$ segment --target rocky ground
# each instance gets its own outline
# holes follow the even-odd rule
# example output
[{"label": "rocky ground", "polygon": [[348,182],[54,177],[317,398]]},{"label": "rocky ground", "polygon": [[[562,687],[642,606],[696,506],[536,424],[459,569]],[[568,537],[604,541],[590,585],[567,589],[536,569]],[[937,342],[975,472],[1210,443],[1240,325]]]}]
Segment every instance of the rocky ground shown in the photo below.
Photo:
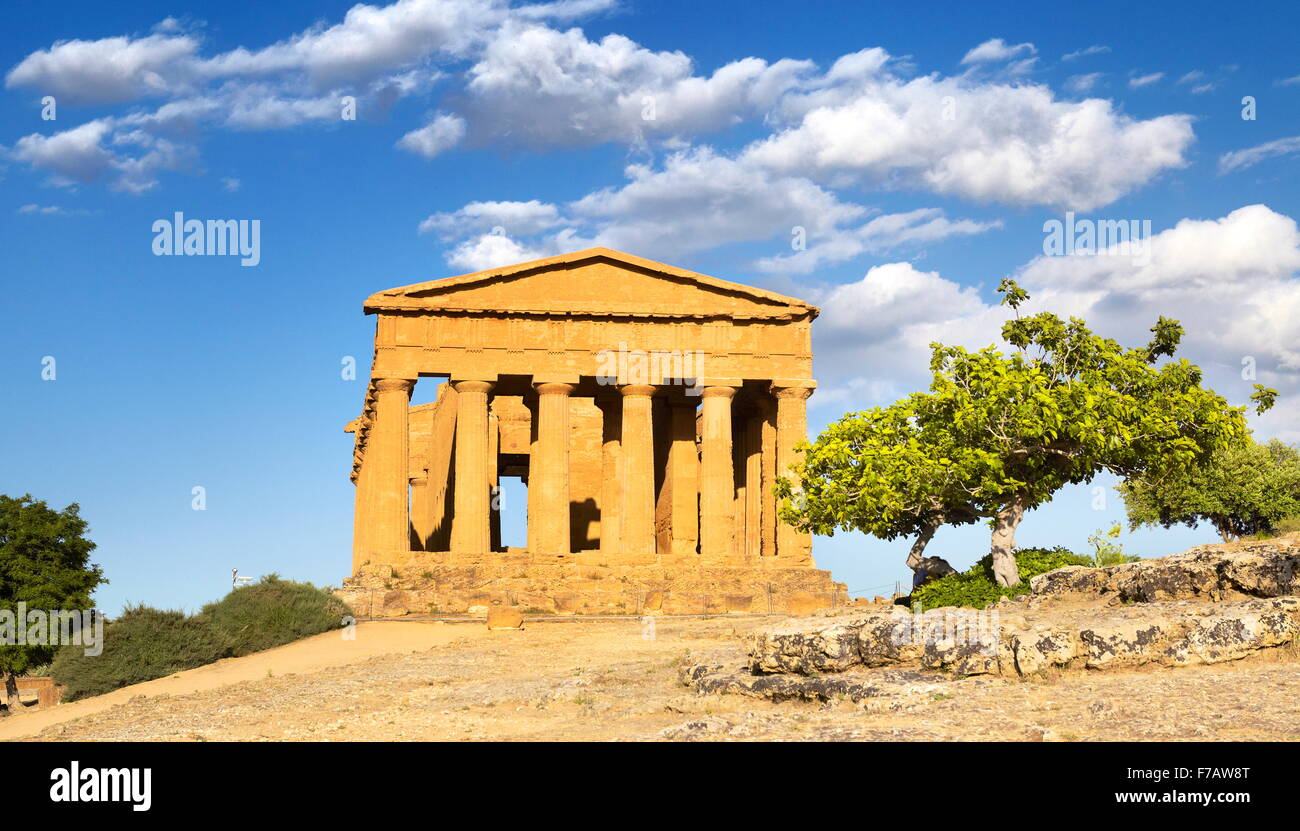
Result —
[{"label": "rocky ground", "polygon": [[1277,541],[1200,547],[1182,555],[1103,569],[1065,569],[1034,579],[1032,595],[999,604],[993,634],[900,643],[894,639],[902,611],[886,606],[826,610],[804,617],[657,618],[650,629],[639,620],[531,620],[523,630],[489,631],[483,623],[361,623],[352,642],[334,632],[72,704],[0,719],[0,738],[45,740],[278,741],[417,740],[1000,740],[1015,741],[1300,740],[1295,703],[1300,697],[1300,602],[1293,579],[1300,561],[1300,536]]},{"label": "rocky ground", "polygon": [[654,640],[644,640],[640,624],[632,621],[532,623],[523,631],[488,632],[479,624],[440,624],[463,636],[418,653],[378,657],[312,673],[268,676],[196,693],[137,697],[106,711],[46,728],[37,740],[316,741],[444,739],[493,740],[1146,740],[1300,740],[1294,704],[1300,694],[1300,657],[1285,647],[1227,664],[1104,672],[1058,672],[1027,680],[986,677],[958,678],[934,671],[894,676],[897,710],[877,710],[847,701],[776,701],[739,695],[700,694],[682,684],[681,671],[702,658],[743,663],[748,633],[771,622],[749,619],[659,620]]}]

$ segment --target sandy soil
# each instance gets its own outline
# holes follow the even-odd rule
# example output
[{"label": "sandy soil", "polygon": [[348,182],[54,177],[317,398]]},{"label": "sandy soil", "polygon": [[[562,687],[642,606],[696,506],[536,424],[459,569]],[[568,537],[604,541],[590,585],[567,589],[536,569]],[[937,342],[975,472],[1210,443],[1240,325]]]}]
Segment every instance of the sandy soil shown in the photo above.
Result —
[{"label": "sandy soil", "polygon": [[359,624],[354,642],[331,633],[246,658],[234,659],[43,712],[28,712],[0,720],[0,739],[113,740],[591,740],[1299,740],[1294,703],[1300,695],[1300,664],[1293,650],[1278,650],[1235,663],[1209,667],[1062,674],[1034,681],[936,676],[927,680],[927,693],[896,712],[868,712],[849,703],[775,703],[734,695],[700,696],[680,684],[677,670],[701,655],[742,661],[742,634],[771,618],[659,619],[653,640],[645,638],[639,621],[530,622],[525,631],[488,632],[481,623],[452,624],[377,622]]}]

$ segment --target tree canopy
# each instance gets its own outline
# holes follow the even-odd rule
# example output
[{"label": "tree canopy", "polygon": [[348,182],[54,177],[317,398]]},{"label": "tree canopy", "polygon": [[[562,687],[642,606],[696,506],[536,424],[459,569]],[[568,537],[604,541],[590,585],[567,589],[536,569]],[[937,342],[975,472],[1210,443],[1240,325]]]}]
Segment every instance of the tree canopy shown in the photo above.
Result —
[{"label": "tree canopy", "polygon": [[[59,512],[28,495],[18,498],[0,495],[0,608],[16,614],[20,602],[29,610],[86,610],[92,607],[91,592],[104,581],[102,570],[88,561],[95,544],[86,538],[87,524],[79,514],[79,507],[75,503]],[[13,696],[13,675],[25,672],[33,666],[49,662],[54,654],[54,645],[0,645],[0,674],[5,677],[7,691]]]},{"label": "tree canopy", "polygon": [[[1159,318],[1146,345],[1130,348],[1093,333],[1080,318],[1063,320],[1049,311],[1021,318],[1018,310],[1029,295],[1009,279],[998,288],[1016,315],[1002,327],[1002,339],[1015,349],[1006,355],[993,345],[977,351],[931,343],[931,387],[892,404],[844,416],[808,445],[796,481],[778,481],[784,521],[823,535],[837,528],[858,530],[885,539],[916,535],[909,564],[939,525],[990,519],[992,567],[1000,584],[1013,587],[1019,580],[1013,555],[1015,530],[1026,512],[1048,501],[1064,485],[1089,481],[1104,470],[1129,478],[1151,469],[1178,470],[1195,464],[1247,435],[1243,411],[1201,384],[1201,370],[1184,359],[1172,359],[1184,331],[1177,321]],[[1252,398],[1260,412],[1270,407],[1277,392],[1257,386]]]},{"label": "tree canopy", "polygon": [[1277,439],[1262,444],[1248,439],[1217,451],[1204,464],[1173,470],[1152,469],[1126,480],[1119,489],[1124,499],[1130,526],[1158,525],[1168,528],[1180,523],[1194,528],[1202,521],[1212,524],[1225,542],[1256,534],[1276,532],[1278,522],[1300,514],[1300,450]]}]

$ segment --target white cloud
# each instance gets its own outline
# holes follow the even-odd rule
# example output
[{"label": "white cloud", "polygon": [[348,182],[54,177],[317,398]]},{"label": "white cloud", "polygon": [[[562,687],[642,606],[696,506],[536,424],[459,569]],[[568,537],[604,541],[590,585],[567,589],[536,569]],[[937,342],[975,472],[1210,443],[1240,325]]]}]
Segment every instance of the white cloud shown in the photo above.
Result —
[{"label": "white cloud", "polygon": [[54,216],[70,216],[89,215],[90,211],[83,209],[70,209],[55,205],[41,205],[33,203],[23,205],[16,211],[20,214],[28,214]]},{"label": "white cloud", "polygon": [[968,51],[961,61],[962,65],[979,63],[1005,61],[1015,57],[1035,54],[1037,50],[1032,43],[1022,43],[1014,45],[1009,45],[1001,38],[993,38],[982,43]]},{"label": "white cloud", "polygon": [[1064,85],[1068,91],[1080,94],[1089,92],[1093,89],[1104,75],[1104,73],[1098,72],[1069,76]]},{"label": "white cloud", "polygon": [[[7,85],[37,90],[55,88],[82,103],[108,103],[154,96],[167,98],[154,112],[132,112],[102,119],[114,132],[102,144],[115,144],[117,131],[140,130],[157,137],[150,169],[158,170],[195,154],[194,135],[205,129],[261,130],[338,123],[341,96],[356,96],[362,118],[379,118],[401,98],[430,93],[437,83],[463,77],[465,87],[447,96],[432,122],[404,133],[397,146],[430,158],[457,145],[519,145],[543,149],[613,143],[681,151],[698,136],[744,123],[771,125],[779,133],[750,147],[744,163],[834,187],[850,185],[905,187],[1019,206],[1041,204],[1083,209],[1107,203],[1143,185],[1162,170],[1179,166],[1191,137],[1190,118],[1178,114],[1140,121],[1115,113],[1107,101],[1058,102],[1046,86],[990,82],[1029,70],[1036,47],[991,39],[966,53],[964,75],[911,78],[912,67],[876,47],[840,57],[824,74],[808,60],[743,58],[699,74],[690,57],[678,51],[654,51],[616,33],[592,41],[577,27],[562,31],[546,25],[605,10],[613,0],[584,0],[511,7],[506,0],[399,0],[386,6],[355,4],[338,23],[323,22],[264,47],[243,46],[212,56],[201,54],[203,42],[178,21],[168,18],[148,36],[62,42],[28,56],[8,74]],[[438,64],[468,64],[465,73],[442,72]],[[143,187],[151,177],[140,172],[129,189]],[[952,101],[955,118],[943,117]],[[138,156],[120,160],[129,169]]]},{"label": "white cloud", "polygon": [[32,53],[6,75],[6,88],[27,87],[55,96],[59,101],[70,105],[87,104],[107,104],[166,94],[175,90],[182,78],[190,74],[199,43],[193,37],[155,34],[142,38],[114,37],[93,41],[75,40],[58,42],[49,48]]},{"label": "white cloud", "polygon": [[[1186,219],[1152,237],[1149,260],[1113,255],[1040,256],[1022,266],[1014,276],[1033,295],[1027,313],[1044,309],[1084,318],[1098,333],[1132,346],[1149,341],[1149,329],[1160,315],[1180,320],[1186,332],[1178,353],[1205,370],[1207,383],[1235,404],[1245,404],[1255,382],[1277,387],[1283,395],[1275,409],[1254,421],[1261,434],[1300,442],[1300,409],[1293,404],[1300,391],[1300,235],[1295,220],[1261,205],[1250,205],[1215,220]],[[975,292],[933,272],[920,272],[904,262],[873,268],[862,281],[820,292],[810,297],[823,306],[823,314],[814,330],[815,373],[843,396],[896,393],[893,397],[924,387],[928,374],[928,343],[933,340],[976,348],[1001,342],[997,332],[1008,310],[981,300]],[[1244,361],[1256,368],[1258,378],[1243,377]],[[856,405],[887,402],[893,398],[856,401]],[[874,387],[853,383],[854,379],[872,379]]]},{"label": "white cloud", "polygon": [[139,194],[157,185],[157,173],[161,170],[179,170],[193,163],[193,150],[187,146],[175,143],[140,130],[119,130],[113,119],[98,119],[52,135],[31,134],[18,140],[9,154],[15,159],[50,173],[52,183],[59,186],[72,186],[79,183],[93,183],[107,180],[113,189]]},{"label": "white cloud", "polygon": [[1145,87],[1160,81],[1164,76],[1164,72],[1156,72],[1154,73],[1132,77],[1129,81],[1129,86],[1134,89]]},{"label": "white cloud", "polygon": [[542,26],[507,23],[488,44],[481,59],[470,69],[465,108],[477,135],[535,147],[587,145],[612,141],[634,144],[649,138],[713,131],[766,112],[814,66],[808,61],[782,60],[772,64],[752,57],[725,64],[709,77],[695,76],[691,59],[681,52],[654,52],[617,33],[592,42],[577,28],[562,32]]},{"label": "white cloud", "polygon": [[1084,210],[1107,204],[1148,182],[1161,172],[1184,165],[1183,153],[1193,139],[1190,116],[1169,115],[1142,121],[1115,112],[1108,101],[1092,99],[1076,102],[1058,100],[1042,85],[969,84],[961,79],[925,77],[904,81],[883,71],[861,79],[854,88],[805,98],[806,110],[797,124],[751,146],[743,155],[747,161],[779,171],[797,171],[833,185],[910,186],[984,202],[1002,202],[1015,205],[1042,204]]},{"label": "white cloud", "polygon": [[406,134],[397,142],[397,146],[426,158],[432,158],[460,143],[465,134],[466,126],[464,119],[453,114],[439,113],[427,125]]},{"label": "white cloud", "polygon": [[1002,226],[1002,221],[949,220],[939,208],[924,208],[902,213],[877,216],[860,226],[838,229],[804,250],[791,254],[761,259],[755,265],[761,271],[776,274],[809,274],[823,266],[848,261],[864,254],[888,251],[907,245],[934,242],[955,236],[975,235]]},{"label": "white cloud", "polygon": [[1230,152],[1222,155],[1219,160],[1219,173],[1223,174],[1247,168],[1267,159],[1274,158],[1300,152],[1300,135],[1276,140],[1252,147]]},{"label": "white cloud", "polygon": [[505,235],[483,234],[463,242],[446,258],[449,264],[469,272],[489,269],[541,258],[557,252],[533,249],[518,243]]},{"label": "white cloud", "polygon": [[[629,181],[621,187],[597,190],[561,208],[536,201],[472,203],[455,212],[434,214],[421,223],[421,231],[436,231],[446,241],[493,234],[494,227],[512,238],[532,238],[528,245],[549,254],[592,245],[603,245],[669,261],[700,250],[734,243],[771,241],[787,250],[796,226],[806,235],[808,250],[763,260],[755,266],[772,274],[804,274],[821,264],[841,262],[868,252],[879,252],[910,244],[923,244],[953,236],[980,233],[1000,224],[949,219],[937,208],[883,216],[861,205],[842,201],[833,193],[802,177],[782,175],[717,154],[707,147],[672,154],[661,168],[634,164],[625,168]],[[457,264],[481,267],[501,249],[498,241],[488,241],[483,248],[458,244],[451,255]],[[489,259],[472,260],[479,252]]]},{"label": "white cloud", "polygon": [[461,236],[494,232],[499,228],[501,233],[512,236],[530,236],[553,228],[561,223],[557,206],[535,200],[525,202],[473,202],[452,213],[434,214],[424,220],[419,227],[420,233],[437,232],[447,239],[454,239]]},{"label": "white cloud", "polygon": [[222,179],[223,189],[228,192],[238,192],[241,186],[241,182],[238,178],[230,177],[223,177]]},{"label": "white cloud", "polygon": [[1098,45],[1093,45],[1086,48],[1062,55],[1062,60],[1069,61],[1088,56],[1105,53],[1111,51],[1110,46]]}]

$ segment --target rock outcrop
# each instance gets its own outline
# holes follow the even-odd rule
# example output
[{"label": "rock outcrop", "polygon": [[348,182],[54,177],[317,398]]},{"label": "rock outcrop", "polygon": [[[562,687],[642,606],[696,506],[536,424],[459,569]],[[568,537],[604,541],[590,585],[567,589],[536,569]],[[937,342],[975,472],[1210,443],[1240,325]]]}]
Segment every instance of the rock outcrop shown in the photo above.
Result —
[{"label": "rock outcrop", "polygon": [[1300,537],[1292,535],[1273,540],[1199,546],[1180,554],[1101,568],[1070,566],[1035,577],[1030,581],[1034,597],[1074,594],[1101,598],[1116,597],[1125,602],[1149,602],[1186,599],[1215,601],[1246,597],[1276,597],[1300,593],[1297,573],[1300,569]]},{"label": "rock outcrop", "polygon": [[905,611],[825,610],[807,617],[793,618],[750,635],[746,668],[700,665],[684,668],[682,680],[702,692],[730,692],[776,699],[796,698],[905,701],[918,678],[899,674],[941,670],[953,676],[1022,677],[1053,668],[1101,670],[1149,665],[1175,667],[1237,660],[1260,650],[1300,643],[1300,599],[1294,577],[1300,557],[1300,538],[1290,537],[1273,541],[1201,546],[1175,556],[1097,569],[1066,567],[1032,579],[1032,593],[985,610],[945,608],[918,614]]},{"label": "rock outcrop", "polygon": [[1017,616],[994,610],[937,609],[918,616],[901,611],[839,618],[794,619],[752,635],[749,647],[749,670],[752,674],[795,673],[803,675],[842,672],[854,667],[908,666],[946,670],[961,675],[1026,675],[1049,667],[1104,668],[1150,664],[1178,666],[1234,660],[1261,649],[1287,644],[1300,637],[1300,598],[1286,597],[1210,605],[1183,601],[1116,607],[1096,607]]}]

